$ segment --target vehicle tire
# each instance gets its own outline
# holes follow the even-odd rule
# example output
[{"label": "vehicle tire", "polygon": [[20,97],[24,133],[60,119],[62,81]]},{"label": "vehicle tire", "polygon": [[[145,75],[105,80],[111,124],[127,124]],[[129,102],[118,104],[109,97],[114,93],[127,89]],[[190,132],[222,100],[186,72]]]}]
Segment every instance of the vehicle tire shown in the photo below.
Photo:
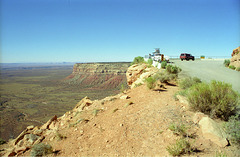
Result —
[{"label": "vehicle tire", "polygon": [[193,62],[195,59],[192,59]]},{"label": "vehicle tire", "polygon": [[183,61],[183,59],[180,60]]},{"label": "vehicle tire", "polygon": [[188,61],[189,61],[189,59],[185,59]]}]

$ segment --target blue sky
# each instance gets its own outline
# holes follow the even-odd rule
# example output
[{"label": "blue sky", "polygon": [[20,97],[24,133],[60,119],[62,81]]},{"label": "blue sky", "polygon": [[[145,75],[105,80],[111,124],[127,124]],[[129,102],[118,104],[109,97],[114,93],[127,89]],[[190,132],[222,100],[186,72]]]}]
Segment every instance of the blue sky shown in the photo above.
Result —
[{"label": "blue sky", "polygon": [[154,51],[154,48],[160,48],[161,52],[169,56],[178,56],[182,52],[189,52],[196,56],[204,55],[207,56],[230,56],[233,49],[240,46],[240,0],[0,0],[1,4],[1,63],[31,62],[87,62],[110,61],[132,61],[135,56],[143,56]]}]

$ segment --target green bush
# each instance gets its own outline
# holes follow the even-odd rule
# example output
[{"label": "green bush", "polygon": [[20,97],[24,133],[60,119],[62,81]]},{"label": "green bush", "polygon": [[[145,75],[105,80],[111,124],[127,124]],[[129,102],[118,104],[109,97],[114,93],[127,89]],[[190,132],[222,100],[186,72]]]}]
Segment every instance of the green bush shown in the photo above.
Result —
[{"label": "green bush", "polygon": [[179,139],[181,140],[177,140],[175,144],[173,145],[168,146],[166,149],[169,153],[169,154],[173,156],[177,156],[191,152],[192,152],[192,147],[189,141],[185,139]]},{"label": "green bush", "polygon": [[227,133],[229,137],[227,138],[229,139],[231,143],[240,145],[240,119],[239,115],[234,115],[236,116],[232,116],[228,119],[230,120],[225,124],[225,128]]},{"label": "green bush", "polygon": [[235,71],[240,71],[240,67],[239,67],[235,69],[237,70]]},{"label": "green bush", "polygon": [[135,64],[144,63],[145,62],[143,57],[139,56],[137,57],[135,57],[133,63],[132,61],[131,65]]},{"label": "green bush", "polygon": [[173,74],[165,72],[159,72],[155,74],[154,77],[155,80],[160,80],[161,83],[166,83],[172,80],[174,80],[178,77],[177,76],[176,74]]},{"label": "green bush", "polygon": [[167,63],[168,62],[164,61],[161,63],[161,68],[166,69]]},{"label": "green bush", "polygon": [[120,91],[122,93],[124,93],[127,89],[128,88],[127,84],[121,84]]},{"label": "green bush", "polygon": [[149,77],[145,79],[145,81],[147,85],[147,86],[149,89],[153,89],[156,85],[156,79],[152,77]]},{"label": "green bush", "polygon": [[229,117],[235,113],[239,98],[238,93],[233,90],[231,85],[221,82],[217,81],[213,81],[209,84],[205,83],[199,83],[193,86],[188,90],[187,97],[191,108],[196,111],[200,111],[209,115],[212,117],[216,117],[220,118],[224,120],[228,120]]},{"label": "green bush", "polygon": [[224,60],[224,64],[227,68],[229,66],[230,62],[230,60],[228,59],[226,59]]},{"label": "green bush", "polygon": [[237,68],[235,66],[231,65],[230,64],[229,68],[235,70]]},{"label": "green bush", "polygon": [[152,66],[153,62],[153,60],[152,59],[148,59],[147,63],[148,63],[149,66]]},{"label": "green bush", "polygon": [[178,67],[174,65],[168,64],[166,67],[166,69],[168,73],[177,74],[182,71],[181,68]]},{"label": "green bush", "polygon": [[200,79],[196,77],[192,78],[190,77],[186,77],[188,78],[185,78],[181,80],[180,79],[179,85],[181,89],[185,89],[189,88],[194,85],[198,83],[201,83],[201,80]]},{"label": "green bush", "polygon": [[29,154],[33,157],[46,156],[47,154],[51,154],[53,152],[52,147],[52,146],[48,144],[40,143],[41,144],[37,144],[33,146],[31,150],[31,154]]}]

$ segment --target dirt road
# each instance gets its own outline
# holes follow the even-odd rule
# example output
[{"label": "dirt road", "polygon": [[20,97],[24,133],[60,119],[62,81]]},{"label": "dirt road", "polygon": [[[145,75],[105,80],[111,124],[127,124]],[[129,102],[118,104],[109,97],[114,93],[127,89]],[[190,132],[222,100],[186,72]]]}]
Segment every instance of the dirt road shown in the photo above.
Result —
[{"label": "dirt road", "polygon": [[209,82],[212,80],[222,81],[228,83],[232,84],[233,89],[239,92],[240,94],[240,72],[233,70],[227,68],[223,65],[224,59],[214,59],[212,60],[203,60],[187,61],[173,60],[174,64],[182,68],[183,71],[179,74],[180,78],[188,75],[192,77],[197,77],[201,79],[203,81]]}]

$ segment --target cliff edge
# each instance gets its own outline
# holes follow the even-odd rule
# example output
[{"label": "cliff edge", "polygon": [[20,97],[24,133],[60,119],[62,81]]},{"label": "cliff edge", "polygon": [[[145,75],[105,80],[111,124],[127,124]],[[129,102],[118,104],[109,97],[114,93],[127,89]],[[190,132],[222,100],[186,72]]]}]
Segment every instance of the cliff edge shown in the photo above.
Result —
[{"label": "cliff edge", "polygon": [[79,85],[84,87],[93,88],[110,89],[115,88],[122,84],[122,83],[126,82],[126,78],[125,74],[127,70],[127,69],[130,65],[130,63],[126,62],[118,62],[114,63],[78,63],[73,66],[73,70],[72,74],[65,78],[64,82],[69,84],[72,85]]},{"label": "cliff edge", "polygon": [[[191,143],[191,149],[184,153],[190,153],[194,156],[216,156],[216,151],[221,152],[228,143],[224,137],[214,135],[212,132],[206,132],[205,128],[211,128],[216,125],[218,129],[218,124],[202,113],[196,113],[189,111],[188,103],[184,97],[179,96],[177,101],[173,96],[179,89],[175,84],[163,84],[153,90],[149,90],[143,80],[143,83],[114,96],[110,96],[100,100],[91,100],[87,97],[83,98],[72,110],[67,112],[61,117],[54,116],[46,123],[40,127],[29,126],[15,139],[9,142],[5,145],[1,147],[2,151],[0,155],[11,156],[24,156],[35,155],[40,151],[45,151],[44,153],[56,156],[157,156],[164,156],[169,155],[168,148],[184,137]],[[128,83],[131,87],[140,77],[143,79],[150,76],[149,71],[154,71],[156,68],[143,65],[132,65],[128,70],[126,74],[128,77]],[[169,127],[174,124],[175,125],[185,124],[187,134],[181,136]],[[180,149],[176,145],[176,149]]]}]

